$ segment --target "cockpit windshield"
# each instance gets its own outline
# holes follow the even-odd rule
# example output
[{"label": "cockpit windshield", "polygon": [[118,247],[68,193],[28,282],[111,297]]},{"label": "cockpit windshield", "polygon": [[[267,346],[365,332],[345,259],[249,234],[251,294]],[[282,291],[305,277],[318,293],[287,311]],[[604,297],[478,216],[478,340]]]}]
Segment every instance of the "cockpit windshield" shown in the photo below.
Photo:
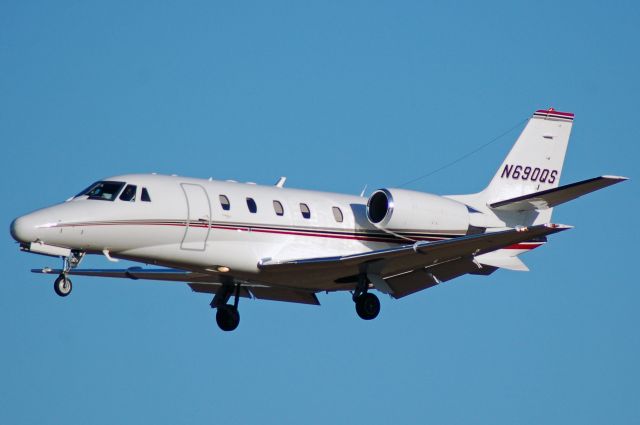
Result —
[{"label": "cockpit windshield", "polygon": [[99,200],[114,201],[117,197],[117,196],[125,185],[125,182],[107,181],[99,181],[90,186],[86,189],[81,192],[74,197],[86,196],[90,199],[95,200]]}]

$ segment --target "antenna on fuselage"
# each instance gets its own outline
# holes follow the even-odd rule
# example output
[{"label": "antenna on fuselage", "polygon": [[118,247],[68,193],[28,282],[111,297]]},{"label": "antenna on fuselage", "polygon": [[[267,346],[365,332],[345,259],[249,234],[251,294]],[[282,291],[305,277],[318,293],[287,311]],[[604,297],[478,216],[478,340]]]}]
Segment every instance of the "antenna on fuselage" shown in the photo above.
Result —
[{"label": "antenna on fuselage", "polygon": [[283,176],[282,177],[281,176],[275,185],[275,186],[281,188],[283,187],[287,179],[287,177]]},{"label": "antenna on fuselage", "polygon": [[368,184],[365,184],[365,185],[361,193],[360,192],[360,197],[364,197],[364,195],[368,186]]}]

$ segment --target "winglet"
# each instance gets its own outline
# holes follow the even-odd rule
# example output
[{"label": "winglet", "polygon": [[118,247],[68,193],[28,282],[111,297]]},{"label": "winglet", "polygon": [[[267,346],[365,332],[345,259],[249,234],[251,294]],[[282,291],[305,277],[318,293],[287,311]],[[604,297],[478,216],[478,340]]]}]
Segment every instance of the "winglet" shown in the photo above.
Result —
[{"label": "winglet", "polygon": [[549,223],[544,226],[553,229],[557,229],[556,231],[558,232],[566,230],[573,229],[574,227],[575,226],[561,224]]},{"label": "winglet", "polygon": [[606,175],[601,176],[601,177],[613,180],[624,181],[629,180],[629,178],[624,176]]}]

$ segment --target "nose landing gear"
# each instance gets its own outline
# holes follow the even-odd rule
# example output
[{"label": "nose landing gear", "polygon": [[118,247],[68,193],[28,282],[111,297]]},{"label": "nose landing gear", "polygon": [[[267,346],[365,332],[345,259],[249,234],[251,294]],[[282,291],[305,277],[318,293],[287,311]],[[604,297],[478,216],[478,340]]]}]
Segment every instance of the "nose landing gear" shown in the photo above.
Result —
[{"label": "nose landing gear", "polygon": [[61,297],[66,297],[71,293],[72,289],[72,283],[67,274],[72,269],[78,266],[83,258],[85,254],[83,251],[72,251],[70,256],[63,257],[63,270],[54,283],[54,290],[57,295]]},{"label": "nose landing gear", "polygon": [[54,284],[54,290],[57,295],[61,297],[66,297],[71,293],[72,289],[72,284],[71,280],[67,277],[65,273],[61,273],[55,281]]}]

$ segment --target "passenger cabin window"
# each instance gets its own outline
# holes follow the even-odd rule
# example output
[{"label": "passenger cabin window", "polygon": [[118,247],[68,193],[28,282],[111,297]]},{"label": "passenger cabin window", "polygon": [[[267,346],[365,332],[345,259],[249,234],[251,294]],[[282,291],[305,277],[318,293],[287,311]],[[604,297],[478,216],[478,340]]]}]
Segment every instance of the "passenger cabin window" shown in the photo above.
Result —
[{"label": "passenger cabin window", "polygon": [[308,219],[311,217],[310,209],[309,209],[308,205],[304,203],[300,203],[300,210],[303,217],[303,218]]},{"label": "passenger cabin window", "polygon": [[85,196],[92,200],[97,200],[114,201],[117,197],[120,192],[125,185],[125,182],[105,181],[101,181],[95,183],[91,186],[78,194],[76,197]]},{"label": "passenger cabin window", "polygon": [[221,206],[223,210],[228,211],[230,210],[230,202],[227,196],[225,195],[219,195],[219,199]]},{"label": "passenger cabin window", "polygon": [[131,202],[135,201],[135,197],[137,189],[137,187],[138,186],[129,184],[125,188],[122,192],[119,198],[120,200],[125,201],[131,201]]},{"label": "passenger cabin window", "polygon": [[343,222],[344,216],[343,218],[343,214],[340,208],[333,206],[332,209],[335,221],[340,223]]},{"label": "passenger cabin window", "polygon": [[273,207],[276,214],[276,215],[281,216],[285,215],[284,214],[284,210],[282,205],[279,201],[275,200],[273,202]]},{"label": "passenger cabin window", "polygon": [[257,211],[257,206],[255,201],[251,198],[246,198],[247,207],[251,213],[256,213]]},{"label": "passenger cabin window", "polygon": [[148,192],[146,188],[143,187],[141,191],[141,201],[146,202],[151,202],[151,200]]}]

